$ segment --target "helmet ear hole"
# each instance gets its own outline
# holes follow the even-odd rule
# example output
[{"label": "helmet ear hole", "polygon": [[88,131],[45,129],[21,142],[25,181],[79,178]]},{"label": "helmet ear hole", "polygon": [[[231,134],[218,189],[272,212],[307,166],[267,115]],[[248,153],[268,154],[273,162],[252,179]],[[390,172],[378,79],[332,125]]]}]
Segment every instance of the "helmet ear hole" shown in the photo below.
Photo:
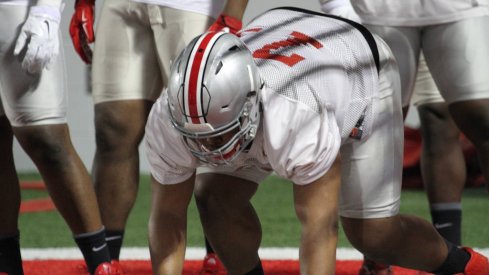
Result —
[{"label": "helmet ear hole", "polygon": [[182,62],[182,56],[184,55],[184,51],[182,51],[177,57],[176,59],[171,61],[170,65],[173,71],[173,68],[175,68],[178,75],[180,75],[182,72],[183,68],[181,68]]},{"label": "helmet ear hole", "polygon": [[215,73],[216,76],[222,68],[223,66],[223,64],[221,60],[217,66]]}]

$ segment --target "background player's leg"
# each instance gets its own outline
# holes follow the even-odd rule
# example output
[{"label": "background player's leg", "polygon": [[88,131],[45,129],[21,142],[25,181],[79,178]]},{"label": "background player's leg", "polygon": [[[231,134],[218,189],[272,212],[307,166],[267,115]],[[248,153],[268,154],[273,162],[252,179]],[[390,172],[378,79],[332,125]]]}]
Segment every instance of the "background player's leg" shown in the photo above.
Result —
[{"label": "background player's leg", "polygon": [[144,126],[153,102],[162,90],[163,86],[157,55],[153,33],[149,19],[147,4],[133,2],[129,0],[106,0],[103,5],[97,29],[92,70],[92,80],[95,122],[96,148],[92,170],[97,198],[100,208],[102,220],[107,229],[107,241],[112,259],[118,260],[123,241],[127,219],[137,197],[139,182],[139,145],[144,135]]},{"label": "background player's leg", "polygon": [[462,193],[465,183],[466,177],[465,162],[459,138],[460,132],[449,115],[446,103],[429,103],[418,106],[418,112],[420,117],[422,138],[422,142],[421,168],[423,181],[428,197],[433,224],[444,238],[457,245],[461,245],[461,218],[462,214],[461,201]]},{"label": "background player's leg", "polygon": [[13,136],[11,127],[5,115],[0,115],[0,152],[2,152],[0,155],[0,177],[1,181],[0,186],[0,194],[5,194],[2,199],[0,210],[0,272],[6,272],[12,274],[20,274],[23,272],[22,267],[22,261],[20,253],[18,222],[20,202],[20,188],[15,168],[12,150]]},{"label": "background player's leg", "polygon": [[[92,273],[99,264],[110,261],[109,253],[105,241],[105,232],[102,226],[97,202],[89,174],[74,149],[70,139],[68,127],[66,124],[54,124],[33,126],[13,127],[13,131],[21,146],[33,161],[38,169],[57,208],[71,229]],[[94,250],[93,247],[100,247],[100,250]]]},{"label": "background player's leg", "polygon": [[480,158],[482,170],[487,182],[489,179],[489,81],[487,77],[489,70],[489,31],[486,27],[489,22],[489,16],[483,16],[462,20],[452,23],[433,26],[426,29],[423,41],[423,45],[427,63],[439,89],[449,106],[449,111],[458,127],[474,145]]}]

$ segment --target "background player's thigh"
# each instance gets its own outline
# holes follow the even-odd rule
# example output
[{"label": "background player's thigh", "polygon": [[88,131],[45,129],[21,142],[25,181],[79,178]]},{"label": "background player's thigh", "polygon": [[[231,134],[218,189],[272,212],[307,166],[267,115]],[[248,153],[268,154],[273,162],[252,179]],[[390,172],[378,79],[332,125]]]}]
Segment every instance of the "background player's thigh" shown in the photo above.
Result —
[{"label": "background player's thigh", "polygon": [[402,100],[402,106],[405,107],[409,105],[415,81],[420,50],[420,40],[418,28],[404,27],[393,27],[385,26],[369,25],[368,29],[380,36],[390,47],[397,61],[401,78]]},{"label": "background player's thigh", "polygon": [[0,16],[4,22],[0,28],[0,73],[1,95],[4,111],[13,127],[20,127],[30,125],[53,124],[66,123],[66,105],[67,101],[66,94],[64,57],[62,41],[60,41],[60,52],[53,65],[49,70],[45,69],[39,74],[28,74],[21,66],[21,62],[24,52],[21,52],[20,56],[13,56],[13,49],[20,29],[20,25],[24,22],[27,11],[27,7],[23,6],[9,5],[0,5]]},{"label": "background player's thigh", "polygon": [[433,79],[425,60],[424,56],[425,55],[421,53],[418,66],[418,71],[416,76],[416,80],[412,97],[411,102],[414,106],[419,106],[424,104],[439,103],[445,102],[439,91]]},{"label": "background player's thigh", "polygon": [[174,61],[183,49],[189,44],[192,39],[206,31],[214,19],[208,16],[197,13],[175,9],[167,7],[152,7],[160,9],[160,13],[153,13],[153,17],[150,19],[155,22],[152,25],[157,49],[162,71],[163,82],[166,84],[172,62]]},{"label": "background player's thigh", "polygon": [[156,48],[146,5],[128,0],[108,0],[104,2],[97,28],[93,63],[92,68],[93,99],[95,104],[107,101],[141,99],[155,100],[162,89],[162,83]]},{"label": "background player's thigh", "polygon": [[423,49],[428,66],[435,81],[447,103],[451,103],[459,101],[485,98],[489,98],[489,30],[487,27],[489,24],[489,16],[483,16],[481,17],[471,18],[448,24],[443,24],[425,28],[423,38]]}]

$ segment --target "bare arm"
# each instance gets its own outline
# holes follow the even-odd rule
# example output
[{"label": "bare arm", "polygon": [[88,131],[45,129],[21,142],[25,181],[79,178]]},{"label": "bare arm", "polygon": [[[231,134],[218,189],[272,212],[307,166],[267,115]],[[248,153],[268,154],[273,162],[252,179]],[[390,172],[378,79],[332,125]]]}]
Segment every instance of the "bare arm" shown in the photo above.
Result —
[{"label": "bare arm", "polygon": [[226,15],[231,16],[240,20],[242,20],[244,13],[248,3],[248,0],[228,0],[222,13]]},{"label": "bare arm", "polygon": [[300,268],[301,274],[334,274],[335,267],[337,239],[338,239],[338,219],[337,215],[341,173],[339,157],[327,173],[317,180],[307,185],[294,185],[294,200],[296,212],[302,226],[302,230],[300,250]]},{"label": "bare arm", "polygon": [[159,183],[152,177],[151,181],[152,187],[152,201],[150,218],[149,223],[149,243],[153,274],[182,274],[186,244],[187,209],[193,193],[195,174],[187,180],[179,184],[165,185]]},{"label": "bare arm", "polygon": [[242,20],[248,1],[249,0],[228,0],[224,9],[213,24],[209,27],[208,31],[212,31],[216,32],[223,31],[229,32],[233,34],[237,34],[241,30],[242,26]]}]

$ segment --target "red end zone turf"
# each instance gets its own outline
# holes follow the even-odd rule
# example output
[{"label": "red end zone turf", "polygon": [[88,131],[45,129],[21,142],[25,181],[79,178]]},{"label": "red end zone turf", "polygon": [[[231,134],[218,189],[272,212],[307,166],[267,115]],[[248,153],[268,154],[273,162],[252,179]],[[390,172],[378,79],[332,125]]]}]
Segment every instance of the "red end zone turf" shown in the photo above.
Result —
[{"label": "red end zone turf", "polygon": [[[22,200],[20,208],[20,213],[25,213],[40,212],[51,211],[56,209],[55,205],[49,197],[44,198],[35,199],[27,200]],[[42,181],[22,181],[20,184],[21,189],[26,190],[37,190],[41,191],[46,190],[46,187]]]},{"label": "red end zone turf", "polygon": [[[88,274],[85,266],[83,260],[29,260],[24,262],[24,271],[26,275],[65,275]],[[299,274],[299,265],[298,261],[290,260],[263,260],[265,274],[269,275],[294,275]],[[151,275],[151,270],[150,262],[142,260],[123,260],[121,263],[125,275]],[[336,272],[337,275],[357,275],[362,261],[346,261],[337,261]],[[197,275],[202,265],[202,261],[196,260],[191,261],[186,260],[183,275]],[[395,275],[415,275],[415,271],[394,267]]]}]

